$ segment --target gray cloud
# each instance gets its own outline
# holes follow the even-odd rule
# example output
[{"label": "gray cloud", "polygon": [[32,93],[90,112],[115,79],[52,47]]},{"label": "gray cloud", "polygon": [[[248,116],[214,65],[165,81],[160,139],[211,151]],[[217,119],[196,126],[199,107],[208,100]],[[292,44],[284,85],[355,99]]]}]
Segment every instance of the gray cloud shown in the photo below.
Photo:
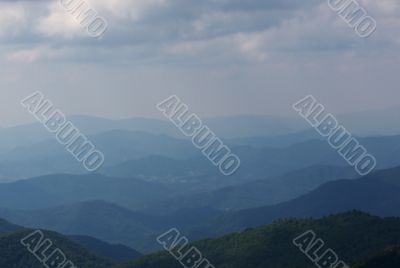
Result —
[{"label": "gray cloud", "polygon": [[359,1],[378,22],[378,30],[370,39],[359,38],[328,6],[326,1],[306,0],[196,0],[87,0],[109,22],[109,29],[101,39],[94,39],[87,36],[85,32],[56,1],[2,1],[0,3],[0,59],[2,66],[0,76],[0,92],[9,98],[0,104],[0,113],[9,115],[0,124],[12,124],[29,118],[17,106],[20,98],[34,90],[42,90],[68,113],[73,114],[85,113],[112,117],[145,116],[159,116],[153,104],[171,94],[177,94],[190,103],[194,110],[204,116],[219,114],[251,113],[262,114],[291,114],[291,103],[305,94],[313,93],[317,97],[338,112],[368,109],[399,105],[398,76],[394,74],[399,62],[399,44],[400,8],[396,0],[363,0]]}]

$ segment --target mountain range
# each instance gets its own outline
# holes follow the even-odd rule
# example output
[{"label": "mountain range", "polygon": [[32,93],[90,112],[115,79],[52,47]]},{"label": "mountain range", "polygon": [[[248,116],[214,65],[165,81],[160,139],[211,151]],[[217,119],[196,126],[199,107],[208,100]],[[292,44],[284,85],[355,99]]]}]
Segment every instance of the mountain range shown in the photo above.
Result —
[{"label": "mountain range", "polygon": [[[352,267],[364,268],[368,267],[393,268],[398,266],[389,266],[399,261],[398,251],[387,251],[387,247],[400,244],[400,218],[381,218],[355,211],[342,214],[334,215],[318,219],[297,220],[291,219],[277,221],[272,224],[227,235],[222,237],[195,242],[187,246],[179,252],[185,253],[194,245],[214,267],[229,268],[295,268],[299,267],[310,268],[315,267],[314,263],[293,244],[294,239],[307,231],[311,230],[324,241],[324,246],[320,253],[329,248],[337,254],[339,258]],[[138,259],[120,267],[127,268],[181,268],[181,263],[173,258],[168,252],[159,252]],[[374,255],[381,251],[385,252],[380,255]],[[371,266],[374,262],[379,265]]]},{"label": "mountain range", "polygon": [[[194,243],[211,262],[219,267],[264,267],[283,268],[313,267],[308,259],[289,243],[284,242],[307,226],[326,239],[352,267],[365,268],[374,266],[389,267],[397,263],[399,254],[398,230],[394,226],[398,219],[381,217],[400,217],[400,145],[400,137],[394,128],[383,128],[381,133],[371,131],[365,121],[355,122],[360,113],[342,119],[352,129],[361,130],[357,139],[377,160],[378,165],[373,173],[362,177],[313,129],[308,128],[303,119],[284,118],[265,116],[240,116],[213,118],[204,120],[242,161],[239,170],[231,176],[225,176],[170,123],[162,120],[137,118],[122,120],[112,120],[81,116],[71,117],[89,138],[105,155],[106,160],[102,168],[95,173],[89,173],[38,124],[34,124],[0,130],[0,182],[0,223],[0,256],[4,257],[0,267],[36,267],[35,259],[17,245],[18,239],[29,230],[41,229],[65,249],[80,267],[176,267],[179,263],[164,252],[154,253],[162,248],[155,239],[167,230],[177,228]],[[354,241],[349,242],[354,249],[348,247],[349,231],[356,231],[356,225],[361,229],[353,238],[361,244],[357,248]],[[375,235],[382,230],[385,226],[393,239],[385,234],[381,240]],[[367,234],[368,226],[373,229],[369,240],[362,240]],[[382,112],[371,118],[375,120],[386,114]],[[150,255],[142,257],[139,251]]]},{"label": "mountain range", "polygon": [[[400,206],[400,184],[397,179],[400,175],[400,168],[378,171],[368,176],[355,179],[347,179],[328,181],[332,179],[327,176],[328,182],[314,184],[312,176],[296,177],[306,181],[302,183],[297,181],[299,185],[307,186],[307,180],[311,188],[313,184],[316,189],[306,193],[289,201],[277,204],[234,211],[219,210],[211,207],[206,207],[202,205],[183,208],[158,215],[151,215],[148,211],[136,212],[120,206],[102,201],[92,201],[37,210],[0,209],[0,217],[24,226],[48,229],[69,235],[74,234],[93,236],[112,243],[123,243],[145,252],[156,250],[154,237],[162,230],[168,228],[178,227],[186,231],[189,237],[194,240],[214,237],[271,223],[276,220],[283,218],[320,217],[356,209],[380,216],[400,216],[400,210],[396,209]],[[285,177],[292,185],[296,185],[296,178],[292,176]],[[328,168],[322,171],[332,175]],[[207,192],[204,197],[207,201]],[[316,169],[319,173],[322,169]],[[339,176],[344,173],[339,172]]]}]

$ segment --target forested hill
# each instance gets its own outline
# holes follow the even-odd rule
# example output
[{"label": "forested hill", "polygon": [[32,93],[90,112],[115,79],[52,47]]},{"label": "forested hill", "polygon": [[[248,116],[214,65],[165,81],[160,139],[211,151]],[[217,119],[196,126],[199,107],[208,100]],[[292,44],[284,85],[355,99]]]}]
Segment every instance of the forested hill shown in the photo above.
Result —
[{"label": "forested hill", "polygon": [[[220,238],[200,241],[194,244],[215,267],[222,268],[310,268],[315,266],[292,242],[295,237],[309,230],[313,230],[319,238],[325,241],[326,246],[333,249],[343,261],[349,265],[360,264],[373,257],[378,252],[382,251],[391,246],[400,245],[400,218],[381,218],[355,211],[331,216],[317,220],[281,220],[270,225],[254,229],[249,229],[243,232],[231,234]],[[162,252],[144,257],[120,267],[125,268],[180,268],[181,264],[166,252]],[[393,254],[385,254],[381,257],[393,259]],[[374,259],[359,268],[369,268],[369,263],[373,263]],[[384,266],[393,268],[399,266]],[[379,264],[379,268],[384,267]]]}]

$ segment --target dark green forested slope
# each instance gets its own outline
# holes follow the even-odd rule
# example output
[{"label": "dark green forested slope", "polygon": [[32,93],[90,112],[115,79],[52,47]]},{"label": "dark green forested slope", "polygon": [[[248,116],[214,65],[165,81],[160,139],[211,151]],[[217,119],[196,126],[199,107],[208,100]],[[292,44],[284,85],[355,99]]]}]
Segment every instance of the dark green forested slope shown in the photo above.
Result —
[{"label": "dark green forested slope", "polygon": [[[200,241],[194,244],[215,267],[222,268],[310,268],[316,266],[309,259],[294,246],[292,242],[294,238],[308,230],[313,230],[326,244],[326,248],[331,248],[337,253],[339,257],[352,267],[361,268],[391,268],[400,267],[400,218],[381,218],[358,212],[350,212],[327,217],[317,220],[280,220],[270,225],[254,229],[249,229],[243,232],[231,234],[220,238]],[[27,230],[0,235],[0,268],[38,268],[43,266],[19,241],[32,231]],[[63,236],[52,232],[45,232],[45,236],[51,239],[55,246],[61,249],[66,255],[77,267],[88,268],[106,268],[115,267],[114,263],[97,257]],[[173,258],[166,251],[146,256],[125,265],[117,266],[121,268],[181,268],[181,264]]]},{"label": "dark green forested slope", "polygon": [[[400,218],[387,218],[383,219],[358,212],[351,212],[328,217],[317,220],[282,220],[270,225],[229,235],[216,239],[200,241],[194,244],[215,267],[222,268],[301,268],[315,267],[316,266],[291,243],[294,238],[308,230],[313,230],[317,236],[325,241],[327,247],[332,249],[348,264],[352,266],[372,256],[377,252],[382,251],[389,246],[400,245]],[[164,252],[143,257],[122,267],[127,268],[180,268],[181,264]],[[368,268],[371,266],[359,266],[363,268]]]},{"label": "dark green forested slope", "polygon": [[[50,238],[54,237],[59,240],[61,245],[67,245],[68,248],[78,249],[76,246],[83,247],[83,254],[81,259],[86,259],[87,256],[94,257],[89,252],[94,254],[99,257],[114,262],[122,262],[135,259],[142,254],[126,246],[110,244],[92,237],[84,236],[63,236],[50,232],[45,232]],[[24,233],[32,232],[25,228],[11,223],[0,218],[0,249],[9,248],[16,248],[16,254],[22,253],[20,250],[19,245],[15,245],[16,239],[14,239]],[[8,250],[0,250],[0,268],[6,267],[6,261],[9,257],[13,258],[16,257]],[[24,261],[27,256],[25,256],[21,259]],[[76,252],[80,255],[81,253],[77,250]],[[58,243],[54,245],[58,248]],[[8,264],[11,265],[12,261]],[[101,262],[105,262],[102,259]]]},{"label": "dark green forested slope", "polygon": [[[20,243],[21,239],[32,233],[32,230],[27,230],[14,233],[1,235],[0,238],[0,268],[41,268],[45,266],[37,259]],[[67,259],[72,261],[77,267],[84,268],[108,268],[113,266],[113,263],[107,260],[102,259],[90,253],[79,245],[56,233],[50,232],[44,232],[46,238],[50,239],[55,247],[61,249],[67,257]]]},{"label": "dark green forested slope", "polygon": [[393,268],[400,267],[400,246],[392,246],[370,257],[365,260],[360,262],[359,264],[354,267],[358,268]]}]

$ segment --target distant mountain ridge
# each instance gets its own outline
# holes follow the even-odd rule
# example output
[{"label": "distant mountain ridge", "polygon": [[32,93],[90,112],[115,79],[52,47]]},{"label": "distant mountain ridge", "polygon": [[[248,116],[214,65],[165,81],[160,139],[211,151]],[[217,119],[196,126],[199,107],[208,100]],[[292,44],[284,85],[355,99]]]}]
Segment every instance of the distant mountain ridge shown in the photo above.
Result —
[{"label": "distant mountain ridge", "polygon": [[[220,175],[218,169],[209,162],[191,143],[181,135],[179,139],[165,135],[126,130],[111,130],[87,136],[106,156],[106,160],[99,172],[114,176],[121,176],[132,177],[139,176],[150,179],[179,179],[199,176],[206,177],[218,177],[221,181],[225,176]],[[343,158],[312,130],[307,130],[297,134],[288,134],[273,137],[269,136],[252,138],[226,139],[231,149],[241,160],[241,165],[238,171],[231,177],[233,182],[240,183],[281,175],[287,172],[315,165],[347,166],[348,164]],[[52,138],[31,145],[21,146],[0,155],[0,178],[4,181],[60,173],[83,174],[87,172],[78,161],[77,161],[59,144]],[[388,168],[400,165],[400,135],[390,136],[359,138],[359,142],[378,159],[378,168]],[[161,168],[152,168],[156,164]],[[274,145],[270,147],[262,147],[265,145]]]},{"label": "distant mountain ridge", "polygon": [[142,254],[126,246],[122,245],[112,245],[92,237],[84,236],[68,236],[68,238],[84,247],[85,248],[90,251],[101,257],[109,259],[112,261],[121,262],[131,261],[138,258],[143,255]]},{"label": "distant mountain ridge", "polygon": [[[211,127],[215,133],[223,138],[235,137],[254,136],[262,136],[266,135],[270,136],[287,134],[302,130],[305,125],[302,121],[297,118],[285,118],[270,116],[231,116],[229,117],[221,117],[205,118],[203,121]],[[72,115],[67,118],[74,123],[79,130],[86,135],[93,135],[114,130],[118,130],[146,132],[155,135],[167,135],[175,137],[183,137],[180,132],[170,121],[150,118],[140,118],[140,117],[116,120],[84,115]],[[0,153],[9,151],[17,147],[24,147],[39,143],[53,137],[40,123],[31,123],[9,128],[0,128]]]},{"label": "distant mountain ridge", "polygon": [[[222,138],[232,139],[250,137],[275,136],[283,136],[292,133],[300,132],[310,128],[303,119],[294,114],[293,117],[250,115],[220,116],[207,118],[203,118],[203,122],[209,126],[216,134]],[[113,130],[142,131],[157,135],[162,134],[177,137],[182,137],[180,133],[173,124],[165,120],[161,120],[152,118],[139,118],[141,117],[115,120],[92,116],[84,115],[72,115],[67,117],[86,135],[92,135]],[[400,128],[396,124],[392,124],[400,115],[400,108],[396,107],[393,108],[335,115],[343,125],[355,135],[365,136],[378,135],[400,135]],[[53,137],[43,126],[38,123],[31,123],[8,128],[0,128],[0,153],[9,151],[17,147],[23,147],[42,142]]]},{"label": "distant mountain ridge", "polygon": [[91,200],[104,200],[120,204],[129,207],[135,207],[139,204],[153,200],[162,199],[178,195],[183,192],[186,192],[191,189],[185,185],[165,184],[153,182],[147,182],[139,179],[131,178],[122,178],[105,176],[100,174],[77,175],[59,174],[55,174],[9,183],[0,184],[0,203],[2,207],[17,209],[38,209]]},{"label": "distant mountain ridge", "polygon": [[[6,209],[0,209],[0,217],[25,226],[50,229],[67,234],[89,235],[107,241],[115,243],[124,243],[142,251],[146,251],[154,249],[154,236],[164,228],[181,227],[194,240],[218,236],[271,223],[275,220],[282,218],[321,217],[331,214],[344,212],[355,209],[381,216],[400,216],[400,181],[396,178],[400,177],[400,168],[378,171],[368,176],[350,180],[339,180],[326,183],[314,190],[290,201],[274,205],[229,212],[224,212],[201,203],[193,206],[160,216],[150,215],[145,212],[136,212],[102,201],[93,201],[33,211],[18,211]],[[310,181],[309,188],[315,183],[313,178],[305,175]],[[335,178],[328,177],[324,178],[316,176],[315,179],[330,180]],[[290,176],[286,180],[295,180],[296,177]],[[348,172],[345,170],[337,172]],[[111,226],[107,230],[106,226]]]},{"label": "distant mountain ridge", "polygon": [[141,210],[157,213],[166,213],[182,209],[192,209],[202,207],[207,207],[217,209],[223,211],[235,211],[250,208],[276,204],[284,202],[308,193],[327,182],[346,178],[351,179],[359,176],[351,167],[313,166],[308,168],[292,171],[281,176],[225,187],[217,190],[181,196],[159,202],[155,201],[146,204]]},{"label": "distant mountain ridge", "polygon": [[114,204],[102,201],[89,201],[84,202],[38,210],[20,210],[0,209],[0,217],[4,218],[10,221],[26,227],[52,230],[67,235],[77,235],[94,237],[110,243],[128,245],[143,252],[160,248],[156,242],[155,237],[166,228],[177,227],[185,229],[198,224],[199,220],[207,222],[222,214],[216,210],[200,208],[192,210],[181,211],[173,214],[162,216],[154,216],[139,212],[134,212]]},{"label": "distant mountain ridge", "polygon": [[332,214],[345,212],[354,209],[380,216],[400,216],[400,179],[400,167],[391,169],[378,171],[367,176],[352,180],[341,180],[326,183],[315,190],[302,196],[287,202],[272,206],[267,206],[228,213],[205,225],[192,230],[192,239],[198,239],[219,236],[225,234],[271,223],[275,220],[282,218],[314,217],[318,218]]}]

